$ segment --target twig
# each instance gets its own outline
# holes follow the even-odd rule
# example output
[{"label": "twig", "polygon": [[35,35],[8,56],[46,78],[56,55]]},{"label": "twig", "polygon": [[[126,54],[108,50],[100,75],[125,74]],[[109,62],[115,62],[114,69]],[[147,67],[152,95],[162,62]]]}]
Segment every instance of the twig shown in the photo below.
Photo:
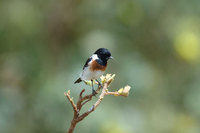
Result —
[{"label": "twig", "polygon": [[74,112],[74,114],[73,118],[71,122],[70,129],[69,127],[68,133],[73,133],[75,127],[77,123],[81,121],[87,116],[95,110],[100,104],[104,97],[104,96],[108,95],[123,96],[128,96],[128,95],[130,88],[129,86],[124,87],[126,88],[121,88],[119,91],[113,92],[108,91],[108,87],[111,83],[113,80],[115,75],[111,76],[112,75],[108,74],[106,76],[101,78],[103,83],[103,86],[99,86],[96,91],[98,94],[102,88],[101,94],[100,94],[98,99],[95,103],[89,110],[85,112],[81,115],[79,113],[83,105],[84,105],[88,102],[92,100],[93,94],[91,94],[83,96],[83,94],[85,91],[85,89],[83,89],[80,93],[79,98],[76,105],[75,102],[74,104],[73,98],[70,97],[70,91],[64,93],[64,94],[67,98],[71,104],[73,108]]}]

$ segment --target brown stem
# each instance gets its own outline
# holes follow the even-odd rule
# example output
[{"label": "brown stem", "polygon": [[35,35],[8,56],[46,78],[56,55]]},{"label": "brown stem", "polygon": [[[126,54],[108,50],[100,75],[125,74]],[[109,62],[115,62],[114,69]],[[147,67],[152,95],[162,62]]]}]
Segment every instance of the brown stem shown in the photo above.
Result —
[{"label": "brown stem", "polygon": [[[69,129],[68,128],[68,133],[73,133],[74,130],[77,123],[78,122],[72,121]],[[74,119],[73,118],[73,120],[74,120]]]},{"label": "brown stem", "polygon": [[[98,99],[95,103],[89,110],[85,112],[81,115],[79,113],[83,105],[84,105],[88,102],[92,100],[92,97],[95,95],[91,94],[83,96],[83,94],[85,91],[85,89],[83,89],[80,93],[78,100],[76,104],[74,103],[73,98],[70,97],[70,91],[64,93],[64,94],[67,98],[71,104],[73,108],[74,112],[74,114],[73,118],[71,122],[70,128],[68,129],[68,133],[73,133],[74,130],[78,122],[80,122],[82,120],[95,110],[100,104],[104,97],[104,96],[108,95],[123,96],[128,96],[123,94],[125,91],[123,93],[117,92],[119,91],[113,92],[109,92],[107,88],[108,88],[109,85],[112,81],[112,79],[110,79],[105,82],[104,82],[103,86],[99,86],[96,91],[98,94],[102,88],[101,94],[100,94]],[[129,92],[130,87],[128,90],[126,88],[126,92]]]},{"label": "brown stem", "polygon": [[[74,104],[73,98],[70,97],[70,92],[69,90],[66,94],[65,92],[64,94],[70,102],[72,106],[74,111],[74,115],[72,120],[71,123],[70,127],[68,131],[68,133],[73,133],[74,129],[78,122],[82,120],[88,115],[96,109],[96,108],[100,103],[102,99],[102,96],[104,96],[105,88],[106,90],[108,85],[106,82],[103,87],[103,89],[100,96],[99,97],[99,98],[95,104],[87,111],[81,115],[79,115],[80,109],[81,111],[82,106],[91,100],[92,100],[93,94],[85,95],[84,97],[82,96],[85,91],[85,89],[83,89],[80,93],[79,98],[76,105],[75,102]],[[100,85],[96,91],[99,92],[102,87]]]}]

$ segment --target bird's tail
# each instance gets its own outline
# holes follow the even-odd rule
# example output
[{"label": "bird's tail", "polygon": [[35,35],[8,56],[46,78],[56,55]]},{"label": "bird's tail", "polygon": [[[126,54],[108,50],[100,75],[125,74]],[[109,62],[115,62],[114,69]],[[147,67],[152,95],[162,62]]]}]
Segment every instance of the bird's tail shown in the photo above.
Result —
[{"label": "bird's tail", "polygon": [[79,79],[77,79],[74,83],[74,84],[79,83],[82,81],[80,77]]}]

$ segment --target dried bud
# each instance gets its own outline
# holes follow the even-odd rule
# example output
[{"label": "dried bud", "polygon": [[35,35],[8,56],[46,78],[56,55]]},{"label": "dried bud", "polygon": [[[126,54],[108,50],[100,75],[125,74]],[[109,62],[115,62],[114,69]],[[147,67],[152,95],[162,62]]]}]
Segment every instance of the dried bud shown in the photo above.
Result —
[{"label": "dried bud", "polygon": [[101,79],[101,83],[104,84],[106,81],[106,77],[102,75],[100,78]]},{"label": "dried bud", "polygon": [[109,78],[113,80],[114,80],[115,76],[115,74],[114,74]]},{"label": "dried bud", "polygon": [[92,81],[88,80],[84,80],[84,83],[87,85],[92,86]]},{"label": "dried bud", "polygon": [[106,74],[106,76],[103,76],[103,74],[100,78],[103,85],[105,82],[110,82],[114,80],[115,74],[111,75],[112,74]]},{"label": "dried bud", "polygon": [[106,79],[108,80],[111,76],[111,74],[106,74]]},{"label": "dried bud", "polygon": [[126,96],[126,98],[129,94],[130,88],[132,87],[128,86],[123,87],[125,88],[120,88],[118,91],[118,93],[122,96]]},{"label": "dried bud", "polygon": [[112,75],[110,74],[105,76],[108,78],[106,80],[108,84],[108,85],[114,80],[115,74]]}]

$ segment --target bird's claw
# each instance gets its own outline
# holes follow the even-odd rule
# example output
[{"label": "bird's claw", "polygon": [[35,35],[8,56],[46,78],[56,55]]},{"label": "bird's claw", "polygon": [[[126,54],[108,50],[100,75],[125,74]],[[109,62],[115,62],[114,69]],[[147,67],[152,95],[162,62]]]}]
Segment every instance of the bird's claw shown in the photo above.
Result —
[{"label": "bird's claw", "polygon": [[96,81],[98,82],[98,88],[102,88],[103,87],[101,83],[101,81],[100,83],[97,79]]},{"label": "bird's claw", "polygon": [[102,88],[104,86],[102,84],[98,84],[98,88]]},{"label": "bird's claw", "polygon": [[92,90],[92,95],[95,96],[98,94],[95,90]]}]

